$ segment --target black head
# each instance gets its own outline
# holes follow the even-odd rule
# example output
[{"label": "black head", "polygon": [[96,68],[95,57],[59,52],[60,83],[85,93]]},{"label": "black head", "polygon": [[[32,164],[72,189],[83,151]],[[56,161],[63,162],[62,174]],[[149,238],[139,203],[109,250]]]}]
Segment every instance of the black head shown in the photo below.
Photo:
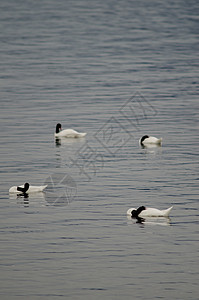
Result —
[{"label": "black head", "polygon": [[144,135],[141,139],[140,141],[141,145],[145,139],[150,137],[148,135]]},{"label": "black head", "polygon": [[139,207],[137,210],[133,210],[131,213],[131,216],[134,218],[138,218],[139,214],[144,210],[146,209],[145,206],[143,206]]},{"label": "black head", "polygon": [[23,193],[26,193],[28,191],[29,187],[29,183],[26,183],[25,182],[24,187],[17,187],[17,190]]},{"label": "black head", "polygon": [[59,122],[56,126],[56,133],[59,133],[61,129],[62,128],[60,123]]},{"label": "black head", "polygon": [[138,214],[137,216],[137,210],[132,210],[131,215],[132,218],[137,218]]},{"label": "black head", "polygon": [[136,223],[141,223],[141,224],[146,220],[143,218],[138,216],[140,215],[138,214],[142,213],[140,212],[146,209],[145,206],[143,206],[139,207],[137,210],[133,210],[131,213],[131,217],[133,218],[137,218],[135,219],[137,220]]}]

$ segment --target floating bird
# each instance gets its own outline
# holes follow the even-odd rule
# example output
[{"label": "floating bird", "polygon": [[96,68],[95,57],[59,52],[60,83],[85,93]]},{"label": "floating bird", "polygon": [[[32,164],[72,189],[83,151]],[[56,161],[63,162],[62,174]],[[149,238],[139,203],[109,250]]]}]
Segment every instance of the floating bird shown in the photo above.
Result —
[{"label": "floating bird", "polygon": [[85,137],[87,133],[81,133],[76,131],[72,129],[68,129],[62,130],[62,128],[60,123],[59,122],[56,126],[55,137],[60,137],[75,138]]},{"label": "floating bird", "polygon": [[161,145],[162,143],[162,138],[159,138],[159,139],[155,137],[146,135],[144,135],[139,141],[140,145],[143,146],[150,145],[148,144]]},{"label": "floating bird", "polygon": [[9,189],[9,193],[26,193],[26,194],[38,192],[43,192],[44,190],[47,186],[48,185],[40,186],[32,186],[28,184],[30,183],[25,183],[24,185],[18,186],[14,186]]},{"label": "floating bird", "polygon": [[161,210],[154,208],[146,207],[142,206],[137,209],[136,208],[132,208],[128,209],[127,214],[128,215],[133,216],[131,217],[136,217],[136,215],[137,215],[142,218],[143,217],[168,217],[173,207],[173,206],[165,210]]}]

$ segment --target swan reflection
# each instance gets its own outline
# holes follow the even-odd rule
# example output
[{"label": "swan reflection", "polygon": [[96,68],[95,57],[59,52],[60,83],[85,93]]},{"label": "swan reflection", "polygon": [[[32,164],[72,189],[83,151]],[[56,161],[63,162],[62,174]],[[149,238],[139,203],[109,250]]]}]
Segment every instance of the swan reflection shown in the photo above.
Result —
[{"label": "swan reflection", "polygon": [[166,226],[170,226],[171,224],[171,219],[168,217],[150,217],[140,218],[142,219],[140,223],[136,218],[132,218],[132,217],[128,215],[127,217],[128,221],[128,224],[132,224],[139,223],[143,225],[150,225],[155,226],[153,225]]}]

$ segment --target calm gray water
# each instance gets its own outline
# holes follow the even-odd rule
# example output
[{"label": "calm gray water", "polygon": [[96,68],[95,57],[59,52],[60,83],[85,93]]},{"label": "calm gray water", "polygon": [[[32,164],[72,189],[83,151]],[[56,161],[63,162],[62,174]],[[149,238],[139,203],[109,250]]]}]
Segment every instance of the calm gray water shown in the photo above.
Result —
[{"label": "calm gray water", "polygon": [[[198,252],[198,128],[198,1],[145,1],[104,1],[66,1],[62,0],[26,1],[2,0],[0,4],[0,46],[1,152],[0,195],[1,247],[0,298],[12,300],[19,299],[148,299],[182,299],[197,300],[199,291]],[[173,205],[170,218],[149,219],[141,225],[126,216],[127,209],[141,205],[165,209]],[[33,194],[29,198],[9,196],[8,190],[11,186],[22,184],[27,181],[34,185],[49,184],[45,194]],[[87,133],[86,138],[75,140],[68,139],[54,140],[55,126],[59,121],[64,128],[72,128]],[[138,144],[139,138],[145,134],[164,138],[162,147],[143,149]]]}]

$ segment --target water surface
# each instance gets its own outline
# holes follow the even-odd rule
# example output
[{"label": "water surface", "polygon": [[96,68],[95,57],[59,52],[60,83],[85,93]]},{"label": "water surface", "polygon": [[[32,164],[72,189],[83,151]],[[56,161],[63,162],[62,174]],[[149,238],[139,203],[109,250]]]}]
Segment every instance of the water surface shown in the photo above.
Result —
[{"label": "water surface", "polygon": [[[1,299],[133,299],[198,299],[198,293],[198,84],[198,6],[196,1],[130,1],[47,1],[40,2],[20,1],[1,1],[0,34],[1,56],[1,175],[0,185],[1,237]],[[127,209],[141,205],[165,209],[173,205],[170,219],[150,219],[140,225],[126,216]],[[27,198],[9,196],[8,190],[11,186],[21,184],[27,181],[34,185],[49,184],[45,194],[32,195]],[[86,139],[54,141],[54,128],[59,121],[64,128],[72,128],[87,133]],[[139,138],[145,134],[163,137],[163,147],[143,149],[138,144]]]}]

